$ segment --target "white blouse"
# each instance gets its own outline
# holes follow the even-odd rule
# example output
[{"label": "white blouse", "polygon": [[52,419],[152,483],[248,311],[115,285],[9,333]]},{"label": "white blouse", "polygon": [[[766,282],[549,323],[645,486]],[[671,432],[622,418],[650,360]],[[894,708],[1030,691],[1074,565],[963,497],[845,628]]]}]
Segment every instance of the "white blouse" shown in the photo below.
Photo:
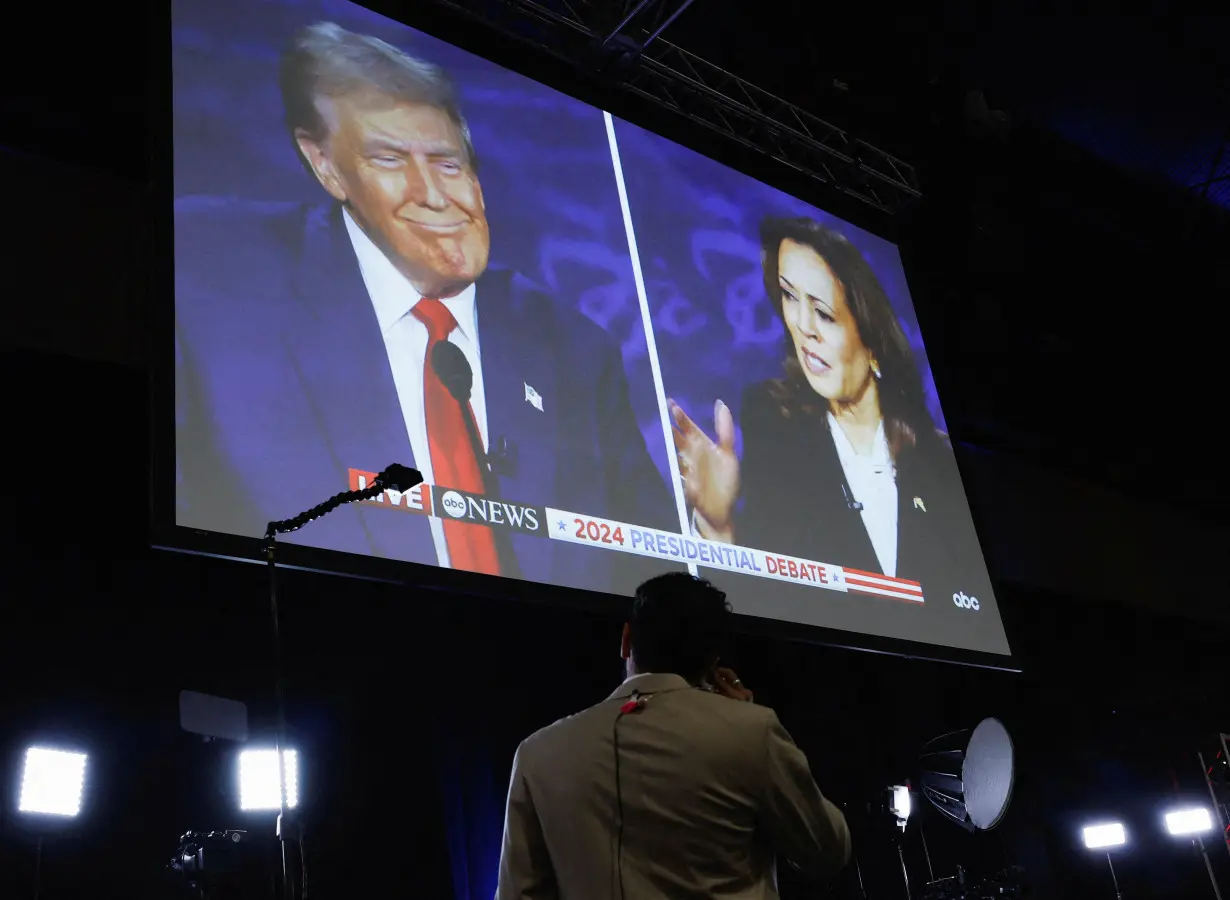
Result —
[{"label": "white blouse", "polygon": [[883,573],[891,578],[896,576],[898,540],[898,493],[895,470],[885,433],[883,419],[879,424],[870,455],[859,455],[834,416],[829,412],[828,423],[853,501],[861,504],[860,513]]}]

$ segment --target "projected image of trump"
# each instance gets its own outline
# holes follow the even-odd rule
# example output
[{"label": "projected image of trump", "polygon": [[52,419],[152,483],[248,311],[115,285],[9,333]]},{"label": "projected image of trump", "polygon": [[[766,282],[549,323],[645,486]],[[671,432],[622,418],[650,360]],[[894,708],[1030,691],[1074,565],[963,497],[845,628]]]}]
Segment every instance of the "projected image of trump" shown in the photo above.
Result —
[{"label": "projected image of trump", "polygon": [[[294,513],[345,487],[350,469],[377,471],[393,460],[418,467],[430,486],[661,527],[677,520],[669,494],[637,427],[620,350],[600,327],[516,272],[489,265],[492,239],[475,146],[453,86],[441,68],[374,38],[321,22],[298,31],[282,56],[279,81],[290,147],[320,188],[320,202],[277,204],[180,200],[176,220],[180,523],[258,535],[266,521]],[[642,575],[636,559],[543,541],[541,516],[505,514],[520,530],[502,531],[460,516],[431,518],[355,506],[315,523],[305,536],[327,548],[612,591],[631,588]]]},{"label": "projected image of trump", "polygon": [[961,572],[960,557],[972,551],[971,563],[979,558],[977,544],[965,546],[965,500],[946,436],[937,429],[928,410],[921,374],[905,333],[871,267],[852,243],[839,233],[810,218],[766,218],[759,227],[764,287],[785,330],[781,376],[748,386],[741,401],[742,459],[735,455],[735,425],[731,412],[719,398],[715,405],[715,436],[707,435],[676,403],[670,403],[680,470],[695,532],[704,537],[923,583],[924,590]]}]

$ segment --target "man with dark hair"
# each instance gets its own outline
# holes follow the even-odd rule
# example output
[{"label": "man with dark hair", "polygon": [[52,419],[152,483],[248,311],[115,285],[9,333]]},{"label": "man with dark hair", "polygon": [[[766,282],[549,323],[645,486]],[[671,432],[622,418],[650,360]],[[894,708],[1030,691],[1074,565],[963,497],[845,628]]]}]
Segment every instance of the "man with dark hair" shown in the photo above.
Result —
[{"label": "man with dark hair", "polygon": [[[281,60],[280,83],[287,129],[301,162],[328,196],[325,204],[245,204],[232,200],[185,198],[176,205],[176,247],[178,524],[214,531],[260,535],[265,525],[355,484],[355,472],[376,472],[392,461],[414,465],[451,505],[436,504],[437,517],[397,514],[416,508],[410,499],[389,496],[383,504],[341,508],[303,534],[318,547],[612,592],[629,591],[644,572],[641,558],[546,539],[543,506],[673,531],[678,519],[668,489],[649,455],[633,411],[619,347],[594,322],[516,273],[489,267],[491,237],[471,133],[445,72],[380,40],[322,22],[297,32]],[[497,530],[473,511],[487,508],[444,493],[445,489],[504,501],[498,521],[516,521],[518,530]]]},{"label": "man with dark hair", "polygon": [[668,573],[644,583],[637,591],[630,620],[624,625],[621,649],[628,677],[607,700],[535,733],[518,747],[509,787],[497,900],[582,900],[610,896],[624,900],[726,898],[730,900],[772,900],[777,897],[774,853],[780,853],[803,872],[822,878],[839,870],[851,856],[850,836],[843,814],[819,791],[804,757],[771,710],[757,704],[734,672],[718,666],[732,616],[724,594],[708,582],[683,573]]}]

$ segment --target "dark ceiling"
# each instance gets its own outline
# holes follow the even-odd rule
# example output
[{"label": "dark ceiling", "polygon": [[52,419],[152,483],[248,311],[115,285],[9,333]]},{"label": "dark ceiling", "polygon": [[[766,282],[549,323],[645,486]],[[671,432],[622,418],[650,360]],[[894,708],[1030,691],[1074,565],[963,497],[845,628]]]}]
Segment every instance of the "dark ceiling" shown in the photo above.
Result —
[{"label": "dark ceiling", "polygon": [[[1214,165],[1230,124],[1230,16],[1178,17],[1158,3],[1127,18],[1111,5],[944,2],[919,13],[876,2],[818,7],[809,0],[696,0],[664,34],[667,39],[919,165],[925,198],[896,222],[949,422],[957,439],[1111,483],[1140,496],[1219,513],[1230,507],[1230,478],[1213,459],[1230,286],[1230,229],[1222,205],[1230,204],[1230,181],[1213,182],[1203,203],[1192,187],[1230,168],[1230,152]],[[6,24],[14,46],[1,60],[0,145],[147,182],[150,170],[143,146],[150,108],[147,5],[86,5],[69,14],[56,5],[21,5]],[[970,93],[980,91],[990,110],[1003,110],[1012,127],[999,137],[976,134],[969,116]],[[415,23],[433,22],[421,5],[401,5]],[[618,19],[623,3],[607,0],[608,15]],[[499,5],[502,0],[467,0],[471,8]]]},{"label": "dark ceiling", "polygon": [[[699,0],[674,22],[665,36],[706,59],[824,115],[847,104],[864,110],[861,132],[878,132],[892,146],[911,147],[926,85],[941,82],[984,93],[992,108],[1006,109],[1012,117],[1036,120],[1130,171],[1163,174],[1186,186],[1208,179],[1218,150],[1230,130],[1230,15],[1181,15],[1168,4],[1152,2],[1125,16],[1114,3],[1078,4],[1003,2],[988,4],[950,0],[925,6],[925,11],[902,11],[906,5],[874,1],[825,7],[822,14],[809,0],[769,0],[753,3],[709,3]],[[1212,198],[1230,208],[1230,182],[1223,181],[1209,189]],[[1222,155],[1215,175],[1230,175],[1230,155]]]}]

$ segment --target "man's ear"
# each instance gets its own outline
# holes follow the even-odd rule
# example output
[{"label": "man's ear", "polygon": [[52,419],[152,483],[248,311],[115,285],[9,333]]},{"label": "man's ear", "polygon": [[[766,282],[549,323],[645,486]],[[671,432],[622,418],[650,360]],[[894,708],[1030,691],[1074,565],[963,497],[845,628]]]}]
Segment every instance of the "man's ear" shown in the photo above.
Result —
[{"label": "man's ear", "polygon": [[630,658],[631,652],[631,632],[629,623],[625,623],[622,630],[621,647],[621,658],[626,661]]},{"label": "man's ear", "polygon": [[340,202],[345,202],[347,197],[337,170],[329,155],[321,144],[311,137],[305,129],[297,128],[294,134],[296,143],[300,151],[308,162],[319,182],[332,197]]}]

